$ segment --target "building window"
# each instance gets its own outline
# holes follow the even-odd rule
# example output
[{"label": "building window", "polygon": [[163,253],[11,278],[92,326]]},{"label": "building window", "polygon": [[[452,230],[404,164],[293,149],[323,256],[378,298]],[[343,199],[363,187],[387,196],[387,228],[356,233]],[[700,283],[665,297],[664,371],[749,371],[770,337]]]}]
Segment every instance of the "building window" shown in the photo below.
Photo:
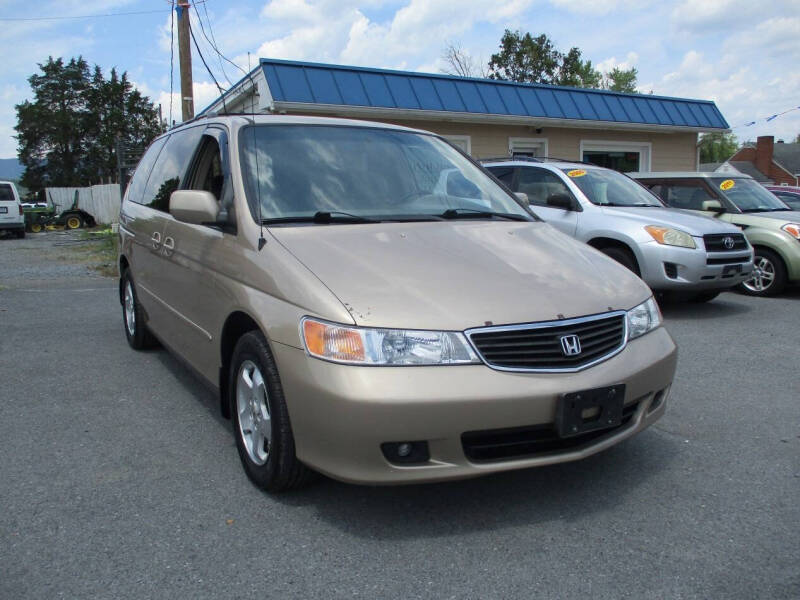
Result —
[{"label": "building window", "polygon": [[442,137],[466,153],[471,155],[471,137],[466,135],[443,135]]},{"label": "building window", "polygon": [[509,137],[509,156],[515,156],[544,157],[548,155],[548,142],[547,138],[529,138]]},{"label": "building window", "polygon": [[651,144],[642,142],[629,142],[581,140],[580,145],[581,160],[590,163],[622,172],[651,171]]}]

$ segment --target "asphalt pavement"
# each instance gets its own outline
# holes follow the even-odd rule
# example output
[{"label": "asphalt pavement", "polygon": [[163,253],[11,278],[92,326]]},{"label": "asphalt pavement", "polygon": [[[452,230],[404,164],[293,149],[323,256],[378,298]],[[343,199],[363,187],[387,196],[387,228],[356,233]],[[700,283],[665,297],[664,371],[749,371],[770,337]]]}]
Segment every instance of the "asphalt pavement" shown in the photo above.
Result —
[{"label": "asphalt pavement", "polygon": [[677,304],[664,307],[666,325],[680,347],[678,371],[665,418],[639,436],[581,462],[443,484],[397,487],[353,486],[322,478],[303,490],[273,497],[252,487],[240,466],[229,422],[220,417],[215,397],[165,350],[136,353],[126,345],[115,280],[103,278],[80,264],[52,268],[54,233],[0,242],[0,598],[653,598],[800,598],[800,290],[767,300],[726,293],[706,305]]}]

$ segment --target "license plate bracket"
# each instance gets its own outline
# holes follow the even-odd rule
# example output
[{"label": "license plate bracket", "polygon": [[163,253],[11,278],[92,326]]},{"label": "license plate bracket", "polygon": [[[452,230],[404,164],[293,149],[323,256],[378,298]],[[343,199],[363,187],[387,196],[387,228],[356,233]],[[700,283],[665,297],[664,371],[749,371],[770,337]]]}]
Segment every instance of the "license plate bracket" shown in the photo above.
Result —
[{"label": "license plate bracket", "polygon": [[570,437],[597,430],[612,428],[621,424],[625,393],[625,384],[618,384],[610,387],[597,388],[564,394],[557,403],[555,424],[557,432],[560,437]]}]

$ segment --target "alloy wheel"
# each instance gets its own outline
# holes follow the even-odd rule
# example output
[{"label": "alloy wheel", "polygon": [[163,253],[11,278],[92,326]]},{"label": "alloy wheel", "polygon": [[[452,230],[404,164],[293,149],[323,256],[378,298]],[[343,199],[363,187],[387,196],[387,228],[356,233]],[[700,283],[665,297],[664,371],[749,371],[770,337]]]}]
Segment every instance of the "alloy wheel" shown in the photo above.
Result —
[{"label": "alloy wheel", "polygon": [[271,437],[271,420],[267,390],[263,376],[258,366],[252,360],[244,360],[239,368],[236,383],[236,399],[238,415],[239,432],[250,460],[257,465],[265,464],[269,456]]},{"label": "alloy wheel", "polygon": [[135,311],[135,302],[131,282],[127,281],[125,286],[124,297],[124,308],[126,328],[130,337],[135,335],[136,320]]},{"label": "alloy wheel", "polygon": [[753,273],[753,277],[743,283],[744,287],[751,291],[761,293],[769,289],[772,285],[775,279],[775,265],[767,258],[763,256],[756,256]]}]

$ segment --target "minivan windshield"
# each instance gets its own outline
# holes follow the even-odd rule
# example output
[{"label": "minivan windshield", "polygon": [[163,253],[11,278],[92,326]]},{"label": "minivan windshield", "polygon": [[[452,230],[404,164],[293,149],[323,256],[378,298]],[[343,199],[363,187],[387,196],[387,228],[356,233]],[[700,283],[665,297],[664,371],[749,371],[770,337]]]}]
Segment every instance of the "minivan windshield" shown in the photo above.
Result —
[{"label": "minivan windshield", "polygon": [[590,202],[596,205],[605,206],[644,207],[662,207],[660,200],[645,188],[628,177],[610,169],[582,168],[562,168],[570,180],[578,186]]},{"label": "minivan windshield", "polygon": [[772,212],[793,210],[771,192],[767,190],[753,179],[720,177],[718,178],[711,178],[712,186],[722,194],[743,212]]},{"label": "minivan windshield", "polygon": [[248,126],[239,135],[242,170],[250,209],[255,219],[259,218],[258,203],[260,198],[260,217],[266,222],[371,222],[383,220],[417,220],[493,218],[497,217],[518,220],[536,220],[533,216],[480,169],[447,143],[433,135],[369,127],[276,124]]}]

